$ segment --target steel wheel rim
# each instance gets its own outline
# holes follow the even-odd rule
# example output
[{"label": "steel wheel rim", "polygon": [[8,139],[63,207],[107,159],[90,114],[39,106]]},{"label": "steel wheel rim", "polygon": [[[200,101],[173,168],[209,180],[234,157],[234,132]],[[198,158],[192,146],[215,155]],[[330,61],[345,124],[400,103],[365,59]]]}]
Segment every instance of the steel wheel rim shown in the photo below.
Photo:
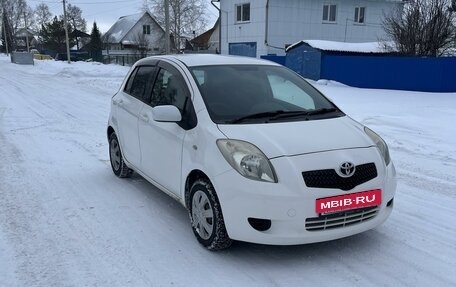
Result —
[{"label": "steel wheel rim", "polygon": [[114,169],[115,170],[117,171],[119,169],[121,160],[120,149],[118,142],[115,139],[111,141],[110,146],[110,153],[111,163]]},{"label": "steel wheel rim", "polygon": [[214,224],[214,217],[212,207],[208,197],[203,191],[199,190],[194,193],[192,200],[192,223],[196,231],[202,239],[206,240],[210,238],[213,232]]}]

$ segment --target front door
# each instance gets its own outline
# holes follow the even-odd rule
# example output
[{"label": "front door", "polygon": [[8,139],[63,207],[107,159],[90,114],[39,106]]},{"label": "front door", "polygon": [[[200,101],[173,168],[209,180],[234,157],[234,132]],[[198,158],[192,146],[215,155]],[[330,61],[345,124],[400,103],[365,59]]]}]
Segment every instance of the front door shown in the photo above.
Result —
[{"label": "front door", "polygon": [[[193,108],[191,104],[190,93],[186,83],[179,71],[169,64],[160,61],[159,68],[153,88],[150,102],[141,109],[139,119],[139,129],[141,152],[141,170],[147,175],[159,184],[178,196],[180,196],[182,151],[183,147],[184,138],[188,129],[193,127],[188,117],[196,118]],[[178,123],[160,122],[153,121],[153,107],[160,105],[174,105],[179,109],[182,115],[182,121]]]}]

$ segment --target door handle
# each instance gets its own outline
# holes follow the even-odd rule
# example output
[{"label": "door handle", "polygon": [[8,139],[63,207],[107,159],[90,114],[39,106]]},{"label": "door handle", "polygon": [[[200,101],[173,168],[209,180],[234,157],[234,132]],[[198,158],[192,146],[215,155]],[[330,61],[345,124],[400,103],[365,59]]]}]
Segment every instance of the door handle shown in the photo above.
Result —
[{"label": "door handle", "polygon": [[149,118],[147,114],[140,114],[140,116],[141,120],[147,123],[149,122]]},{"label": "door handle", "polygon": [[122,99],[121,99],[117,102],[118,106],[122,106],[123,104],[124,103]]}]

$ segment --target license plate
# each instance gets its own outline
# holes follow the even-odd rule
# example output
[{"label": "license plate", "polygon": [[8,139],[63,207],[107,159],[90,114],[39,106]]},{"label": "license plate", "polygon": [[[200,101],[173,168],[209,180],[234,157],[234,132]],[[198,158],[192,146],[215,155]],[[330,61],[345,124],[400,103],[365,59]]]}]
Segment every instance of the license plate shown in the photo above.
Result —
[{"label": "license plate", "polygon": [[376,206],[381,204],[381,189],[376,189],[374,190],[360,192],[332,197],[322,198],[316,200],[316,213],[329,213],[367,207]]}]

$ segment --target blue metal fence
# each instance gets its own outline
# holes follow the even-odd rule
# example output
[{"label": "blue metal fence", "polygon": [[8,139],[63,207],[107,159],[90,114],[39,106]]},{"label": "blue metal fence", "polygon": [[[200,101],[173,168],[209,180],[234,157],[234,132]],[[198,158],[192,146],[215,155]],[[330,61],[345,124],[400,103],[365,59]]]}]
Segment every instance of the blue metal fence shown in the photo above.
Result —
[{"label": "blue metal fence", "polygon": [[456,57],[430,58],[387,56],[383,57],[334,55],[323,54],[321,66],[321,78],[335,80],[351,86],[366,88],[374,88],[408,90],[434,92],[456,92]]},{"label": "blue metal fence", "polygon": [[405,57],[389,54],[372,54],[329,51],[319,50],[303,43],[287,51],[285,66],[304,76],[313,80],[324,79],[334,80],[352,86],[366,88],[392,89],[435,92],[456,92],[456,57],[429,58],[413,57]]}]

